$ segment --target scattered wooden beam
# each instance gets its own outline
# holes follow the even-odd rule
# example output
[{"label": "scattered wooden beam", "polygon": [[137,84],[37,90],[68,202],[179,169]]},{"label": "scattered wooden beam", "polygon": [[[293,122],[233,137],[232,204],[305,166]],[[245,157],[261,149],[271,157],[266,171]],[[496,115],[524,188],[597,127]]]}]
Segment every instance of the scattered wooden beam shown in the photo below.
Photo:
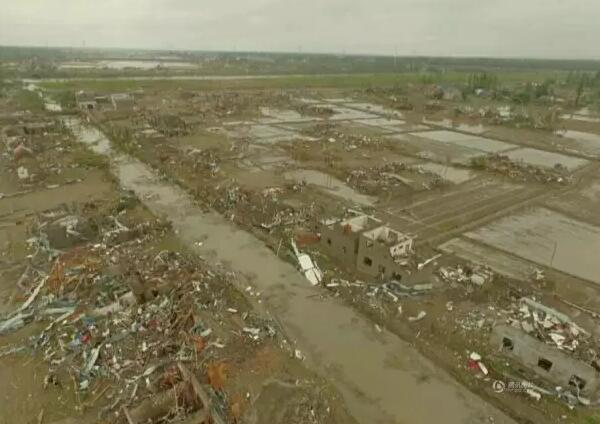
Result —
[{"label": "scattered wooden beam", "polygon": [[190,382],[194,391],[196,395],[202,402],[204,407],[204,411],[206,411],[215,424],[226,424],[226,421],[214,410],[210,396],[202,387],[200,383],[194,374],[182,363],[178,361],[178,367],[181,373],[184,380]]}]

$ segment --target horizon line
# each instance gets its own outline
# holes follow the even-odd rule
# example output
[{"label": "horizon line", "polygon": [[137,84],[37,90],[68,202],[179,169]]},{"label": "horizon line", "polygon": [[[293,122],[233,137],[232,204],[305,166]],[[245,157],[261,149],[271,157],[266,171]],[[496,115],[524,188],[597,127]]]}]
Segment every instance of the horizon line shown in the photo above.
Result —
[{"label": "horizon line", "polygon": [[238,50],[204,49],[164,48],[132,47],[79,46],[17,45],[0,44],[0,48],[20,48],[25,49],[29,48],[38,49],[55,49],[92,50],[130,50],[148,52],[212,53],[241,54],[263,54],[309,56],[311,55],[318,56],[364,57],[416,59],[434,58],[435,59],[453,59],[520,60],[547,61],[598,62],[600,63],[600,58],[595,59],[591,58],[541,57],[515,56],[491,56],[459,54],[455,55],[397,54],[373,53],[323,52],[307,51],[265,50]]}]

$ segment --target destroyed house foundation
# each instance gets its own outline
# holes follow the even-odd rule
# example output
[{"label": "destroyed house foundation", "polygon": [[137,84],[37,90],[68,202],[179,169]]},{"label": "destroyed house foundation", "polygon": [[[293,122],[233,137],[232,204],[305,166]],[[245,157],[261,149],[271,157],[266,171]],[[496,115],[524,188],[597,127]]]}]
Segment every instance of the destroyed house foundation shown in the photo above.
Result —
[{"label": "destroyed house foundation", "polygon": [[583,393],[590,394],[595,394],[600,383],[598,371],[590,365],[544,343],[525,333],[521,329],[506,325],[496,326],[492,331],[491,340],[492,346],[496,347],[506,356],[514,359],[543,379],[563,388],[578,389]]}]

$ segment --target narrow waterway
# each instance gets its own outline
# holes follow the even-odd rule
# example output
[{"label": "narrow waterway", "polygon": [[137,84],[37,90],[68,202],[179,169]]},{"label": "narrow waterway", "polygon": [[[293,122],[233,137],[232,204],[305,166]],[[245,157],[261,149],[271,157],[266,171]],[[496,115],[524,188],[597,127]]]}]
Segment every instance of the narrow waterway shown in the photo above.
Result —
[{"label": "narrow waterway", "polygon": [[[234,270],[251,276],[267,307],[276,315],[290,337],[294,338],[308,365],[333,383],[344,397],[351,414],[362,424],[419,424],[442,423],[449,424],[514,423],[510,418],[469,391],[421,355],[411,346],[387,331],[376,332],[372,323],[336,298],[314,296],[322,289],[312,287],[293,266],[281,260],[258,239],[237,227],[215,212],[204,213],[182,189],[159,178],[149,166],[132,157],[114,152],[109,141],[101,132],[75,118],[67,118],[65,122],[79,140],[96,152],[108,156],[114,173],[124,188],[132,190],[154,214],[168,218],[183,241],[204,256],[226,264]],[[197,246],[197,241],[202,241],[202,247]]]}]

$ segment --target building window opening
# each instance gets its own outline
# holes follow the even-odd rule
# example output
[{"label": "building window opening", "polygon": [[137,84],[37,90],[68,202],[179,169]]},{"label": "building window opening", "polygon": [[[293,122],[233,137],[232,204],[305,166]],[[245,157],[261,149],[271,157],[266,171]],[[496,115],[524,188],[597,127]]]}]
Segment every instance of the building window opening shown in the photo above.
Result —
[{"label": "building window opening", "polygon": [[585,387],[587,382],[583,379],[577,375],[573,375],[570,379],[569,381],[569,385],[573,387],[577,388],[582,391]]},{"label": "building window opening", "polygon": [[553,364],[552,362],[544,358],[539,358],[538,362],[538,366],[546,371],[550,371],[551,368]]},{"label": "building window opening", "polygon": [[502,347],[505,351],[506,350],[512,351],[514,347],[514,343],[513,343],[512,339],[508,338],[509,337],[504,337],[502,341]]},{"label": "building window opening", "polygon": [[364,261],[363,259],[364,264],[368,266],[372,266],[373,263],[371,258],[367,257],[364,257]]}]

